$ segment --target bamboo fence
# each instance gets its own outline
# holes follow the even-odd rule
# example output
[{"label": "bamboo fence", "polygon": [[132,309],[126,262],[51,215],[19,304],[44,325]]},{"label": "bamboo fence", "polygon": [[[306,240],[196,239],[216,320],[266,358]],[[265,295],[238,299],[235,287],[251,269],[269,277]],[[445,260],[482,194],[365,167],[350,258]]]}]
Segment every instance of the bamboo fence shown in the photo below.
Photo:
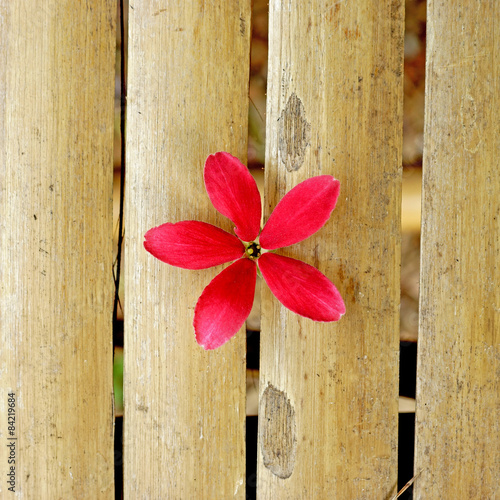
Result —
[{"label": "bamboo fence", "polygon": [[[333,279],[346,301],[347,313],[339,323],[318,324],[289,312],[262,286],[257,498],[390,499],[397,493],[401,170],[404,1],[272,0],[269,5],[269,51],[264,219],[284,193],[308,177],[328,173],[341,180],[341,194],[332,218],[319,234],[283,252],[312,264]],[[113,257],[112,242],[113,128],[116,1],[107,0],[87,2],[0,0],[0,498],[112,499],[122,486],[114,481],[114,426],[112,369]],[[144,231],[169,220],[200,219],[231,231],[231,224],[213,209],[203,188],[203,164],[207,154],[226,150],[246,162],[251,0],[225,2],[134,0],[129,5],[127,152],[125,207],[125,322],[123,490],[125,499],[246,498],[245,419],[246,361],[245,329],[217,351],[204,351],[193,341],[192,314],[198,295],[220,268],[193,272],[166,266],[143,251]],[[422,225],[422,250],[414,498],[493,499],[500,496],[499,194],[499,104],[500,5],[494,0],[428,0],[427,64]]]}]

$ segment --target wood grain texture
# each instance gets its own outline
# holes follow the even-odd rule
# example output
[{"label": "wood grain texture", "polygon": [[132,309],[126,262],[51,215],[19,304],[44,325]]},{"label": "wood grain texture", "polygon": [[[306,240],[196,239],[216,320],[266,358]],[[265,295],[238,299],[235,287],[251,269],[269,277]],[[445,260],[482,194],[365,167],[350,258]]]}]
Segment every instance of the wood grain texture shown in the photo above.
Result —
[{"label": "wood grain texture", "polygon": [[426,98],[423,194],[419,345],[418,362],[415,471],[424,470],[415,483],[415,499],[439,498],[493,499],[500,497],[500,448],[498,444],[500,415],[499,257],[500,129],[499,106],[500,4],[494,0],[438,2],[431,0],[428,6]]},{"label": "wood grain texture", "polygon": [[193,272],[171,267],[154,258],[143,249],[144,233],[154,225],[188,219],[202,220],[232,231],[232,224],[213,209],[204,188],[203,169],[206,156],[217,151],[228,151],[246,162],[250,31],[250,1],[204,2],[131,1],[129,13],[129,66],[127,150],[125,304],[125,463],[125,498],[245,498],[245,329],[217,351],[205,351],[196,343],[192,324],[195,304],[203,289],[222,267]]},{"label": "wood grain texture", "polygon": [[112,1],[78,2],[66,1],[34,2],[1,0],[0,5],[0,407],[0,459],[1,467],[0,496],[7,499],[12,492],[6,491],[7,392],[16,393],[16,498],[54,499],[59,498],[114,498],[113,474],[112,369],[112,178],[115,36],[116,3]]},{"label": "wood grain texture", "polygon": [[[279,252],[305,261],[322,270],[337,286],[345,299],[347,314],[337,323],[320,324],[300,317],[283,308],[263,283],[262,292],[262,313],[260,390],[262,399],[269,387],[287,401],[291,408],[277,415],[293,415],[297,444],[292,446],[286,432],[275,432],[274,444],[268,433],[259,443],[259,498],[371,499],[387,497],[396,490],[397,466],[398,374],[402,103],[403,9],[402,1],[333,2],[318,0],[295,2],[277,0],[270,3],[265,208],[266,218],[283,194],[308,177],[329,173],[341,181],[341,195],[330,221],[312,238]],[[287,463],[286,474],[276,474],[265,462],[277,450],[289,450],[295,457],[280,458],[280,464]],[[260,426],[264,425],[263,418],[271,412],[260,411]],[[291,422],[284,422],[281,429],[293,428]]]}]

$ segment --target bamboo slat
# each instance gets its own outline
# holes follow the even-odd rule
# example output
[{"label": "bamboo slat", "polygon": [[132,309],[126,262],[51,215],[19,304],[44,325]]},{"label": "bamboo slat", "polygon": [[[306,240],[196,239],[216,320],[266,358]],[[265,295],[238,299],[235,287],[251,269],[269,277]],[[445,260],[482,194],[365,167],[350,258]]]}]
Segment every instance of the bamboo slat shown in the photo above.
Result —
[{"label": "bamboo slat", "polygon": [[423,193],[419,347],[418,361],[415,472],[423,471],[415,483],[415,499],[438,498],[492,499],[500,497],[500,448],[498,440],[500,433],[500,416],[499,269],[500,164],[498,160],[500,147],[500,88],[498,76],[500,61],[500,4],[495,1],[477,1],[455,0],[443,3],[431,0],[428,5],[426,99]]},{"label": "bamboo slat", "polygon": [[[37,2],[1,0],[0,5],[0,395],[0,497],[11,498],[6,473],[14,465],[16,498],[54,499],[59,498],[114,498],[113,471],[112,317],[113,303],[112,254],[112,228],[113,114],[116,5],[114,1],[76,2],[69,1]],[[7,427],[8,395],[13,391],[15,400],[13,428]],[[12,449],[16,464],[6,462]]]},{"label": "bamboo slat", "polygon": [[133,1],[129,11],[129,77],[128,81],[125,298],[125,357],[124,404],[125,408],[124,465],[125,498],[245,498],[245,333],[243,329],[226,345],[215,351],[205,351],[196,343],[192,323],[195,304],[204,287],[220,270],[189,271],[171,267],[153,258],[143,247],[144,233],[150,228],[165,222],[193,219],[209,222],[231,231],[231,223],[216,213],[205,192],[203,178],[204,161],[211,152],[228,151],[246,162],[250,29],[250,1],[196,2]]},{"label": "bamboo slat", "polygon": [[262,290],[262,310],[258,488],[260,498],[343,498],[386,498],[397,489],[397,456],[400,226],[401,182],[403,1],[333,2],[310,0],[301,2],[279,1],[270,2],[265,211],[266,218],[284,193],[311,175],[330,174],[341,180],[341,195],[331,219],[321,231],[306,241],[280,252],[313,264],[335,282],[346,301],[347,313],[338,323],[318,324],[289,312],[274,299],[264,283]]}]

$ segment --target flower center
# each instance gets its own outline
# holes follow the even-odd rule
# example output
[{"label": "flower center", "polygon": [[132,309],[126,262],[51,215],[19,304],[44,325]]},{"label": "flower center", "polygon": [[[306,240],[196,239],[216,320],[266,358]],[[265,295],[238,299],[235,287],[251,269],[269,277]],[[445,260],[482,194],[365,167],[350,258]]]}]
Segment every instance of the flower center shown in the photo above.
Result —
[{"label": "flower center", "polygon": [[261,247],[258,243],[254,242],[252,242],[247,245],[245,252],[245,256],[250,259],[254,260],[260,257],[261,251]]}]

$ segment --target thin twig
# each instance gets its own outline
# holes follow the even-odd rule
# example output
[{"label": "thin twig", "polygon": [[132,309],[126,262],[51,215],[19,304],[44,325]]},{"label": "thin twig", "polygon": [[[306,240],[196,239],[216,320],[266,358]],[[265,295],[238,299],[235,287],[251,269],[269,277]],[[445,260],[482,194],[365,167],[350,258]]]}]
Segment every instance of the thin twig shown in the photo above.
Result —
[{"label": "thin twig", "polygon": [[248,96],[251,103],[255,109],[262,122],[266,122],[265,121],[259,110],[250,96],[250,95]]},{"label": "thin twig", "polygon": [[396,495],[391,498],[391,500],[395,500],[401,496],[414,482],[423,471],[423,469],[421,469],[418,473],[409,480],[405,485]]},{"label": "thin twig", "polygon": [[120,116],[121,153],[120,197],[118,239],[118,243],[116,263],[115,288],[115,294],[113,314],[113,325],[117,325],[117,316],[118,304],[120,304],[119,291],[121,268],[121,259],[124,233],[123,228],[124,191],[125,175],[125,123],[126,101],[126,81],[125,58],[125,40],[124,17],[124,11],[123,0],[120,0],[120,31],[121,39],[120,62],[121,95]]}]

